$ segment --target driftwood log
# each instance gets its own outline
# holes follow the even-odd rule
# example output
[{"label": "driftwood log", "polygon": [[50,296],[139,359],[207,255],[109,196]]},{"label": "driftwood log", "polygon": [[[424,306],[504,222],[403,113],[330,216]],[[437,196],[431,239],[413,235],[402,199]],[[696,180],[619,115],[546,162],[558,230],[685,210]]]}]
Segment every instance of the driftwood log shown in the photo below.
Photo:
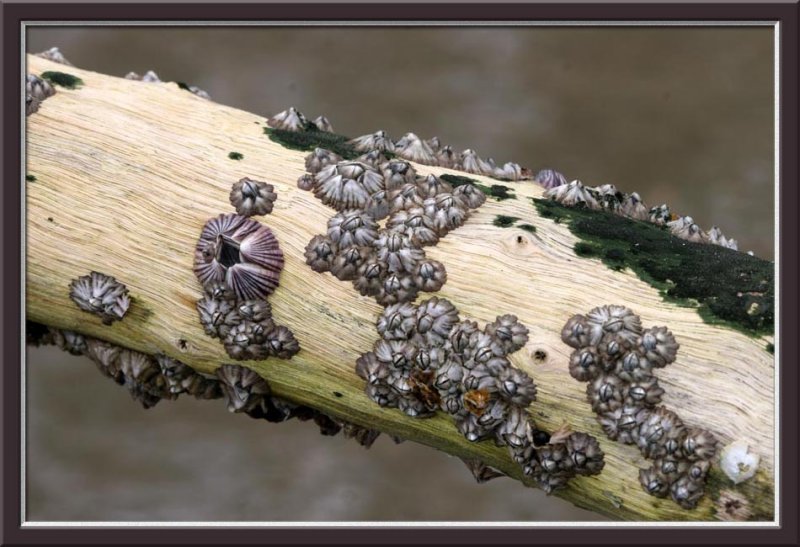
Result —
[{"label": "driftwood log", "polygon": [[[232,183],[245,176],[274,183],[278,196],[273,213],[262,219],[276,234],[287,259],[278,290],[270,297],[276,321],[291,328],[303,348],[293,359],[244,363],[267,379],[275,394],[345,420],[434,447],[459,457],[478,459],[525,483],[519,466],[491,442],[470,443],[461,436],[447,414],[415,420],[394,409],[383,409],[367,398],[353,365],[360,354],[373,348],[380,306],[329,274],[316,274],[304,263],[303,250],[313,236],[323,232],[333,211],[296,185],[307,153],[284,148],[264,135],[265,117],[201,99],[171,83],[146,83],[103,75],[29,56],[29,72],[64,71],[82,78],[84,85],[74,90],[61,88],[27,119],[27,172],[36,182],[27,182],[27,319],[89,335],[146,353],[161,352],[211,374],[222,363],[231,362],[221,344],[204,334],[194,305],[203,292],[192,271],[193,252],[201,228],[208,218],[233,210],[227,198]],[[774,362],[765,347],[771,338],[750,337],[735,330],[705,323],[695,310],[664,301],[656,290],[629,271],[613,271],[597,260],[577,257],[573,249],[577,240],[567,227],[539,216],[529,198],[542,196],[543,190],[534,183],[512,184],[517,199],[490,200],[426,254],[446,265],[449,280],[438,295],[454,302],[463,317],[486,323],[505,313],[513,313],[531,330],[528,345],[511,356],[513,364],[530,374],[538,385],[538,398],[529,409],[540,427],[552,431],[565,424],[598,437],[607,462],[600,476],[576,478],[555,494],[583,508],[624,520],[725,520],[725,511],[716,506],[720,491],[732,489],[745,497],[755,518],[772,520],[774,496]],[[570,316],[604,304],[624,304],[641,316],[643,325],[668,325],[681,345],[677,362],[658,372],[667,406],[678,411],[686,424],[709,427],[724,444],[743,439],[761,455],[760,472],[752,479],[735,487],[715,466],[704,498],[695,510],[684,510],[670,500],[651,497],[638,484],[638,468],[650,466],[636,448],[607,440],[586,401],[585,385],[570,378],[566,366],[571,349],[560,341],[559,331]],[[116,277],[129,288],[134,301],[125,319],[111,326],[78,309],[68,296],[69,281],[94,270]],[[536,227],[535,232],[492,225],[497,215],[513,216]],[[440,174],[448,170],[419,165],[418,172]],[[244,155],[240,161],[229,159],[230,151]],[[469,175],[488,185],[497,181]]]}]

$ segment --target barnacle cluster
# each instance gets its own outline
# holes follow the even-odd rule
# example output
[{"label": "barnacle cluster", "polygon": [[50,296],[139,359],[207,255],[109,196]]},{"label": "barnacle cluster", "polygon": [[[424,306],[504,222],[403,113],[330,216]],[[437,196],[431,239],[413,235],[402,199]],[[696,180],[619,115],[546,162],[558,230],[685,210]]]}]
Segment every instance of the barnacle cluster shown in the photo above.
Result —
[{"label": "barnacle cluster", "polygon": [[595,308],[585,315],[575,315],[568,320],[561,332],[562,341],[575,349],[569,359],[569,373],[578,381],[587,382],[587,397],[604,431],[609,438],[627,444],[636,444],[645,458],[653,460],[652,467],[640,470],[639,479],[644,490],[657,497],[669,496],[684,508],[693,509],[703,495],[706,476],[716,452],[717,441],[708,430],[686,426],[676,413],[659,404],[664,393],[653,371],[675,361],[679,345],[667,327],[643,328],[639,317],[625,306],[609,305]]},{"label": "barnacle cluster", "polygon": [[667,227],[672,234],[688,241],[713,244],[736,250],[738,246],[736,240],[727,238],[716,225],[705,233],[690,216],[675,217],[666,204],[648,208],[636,192],[629,194],[621,193],[612,183],[594,187],[587,186],[577,179],[567,183],[565,178],[555,171],[545,170],[536,174],[536,180],[546,188],[544,196],[566,206],[573,207],[582,207],[593,210],[602,210],[639,221],[644,221]]},{"label": "barnacle cluster", "polygon": [[70,66],[74,65],[66,59],[58,47],[52,47],[47,50],[34,54],[37,56],[54,62]]},{"label": "barnacle cluster", "polygon": [[[153,70],[149,70],[142,75],[132,71],[128,73],[123,77],[126,79],[140,81],[151,83],[158,83],[163,82]],[[210,100],[210,95],[202,89],[196,86],[187,84],[183,82],[176,82],[179,88],[186,90],[199,97],[205,99]]]},{"label": "barnacle cluster", "polygon": [[[453,189],[446,181],[432,175],[418,176],[411,164],[403,160],[381,158],[379,153],[362,161],[344,161],[328,150],[316,149],[305,160],[310,173],[299,180],[298,186],[311,190],[324,203],[339,211],[329,220],[326,234],[315,236],[305,249],[306,262],[316,272],[329,272],[342,281],[351,281],[362,295],[374,297],[383,306],[414,300],[419,292],[433,292],[439,290],[446,280],[446,270],[441,263],[426,257],[423,247],[435,244],[451,230],[462,225],[470,211],[485,202],[485,195],[469,183]],[[378,225],[386,217],[385,227]]]},{"label": "barnacle cluster", "polygon": [[129,308],[130,302],[127,288],[113,277],[94,271],[88,275],[79,277],[70,283],[70,298],[83,310],[94,314],[102,319],[103,324],[110,325],[114,321],[121,320]]},{"label": "barnacle cluster", "polygon": [[313,130],[332,133],[334,131],[331,123],[326,116],[320,115],[312,121],[309,121],[304,114],[293,107],[289,108],[271,117],[266,121],[270,128],[296,132],[302,132],[310,129]]},{"label": "barnacle cluster", "polygon": [[[356,361],[356,372],[366,383],[366,391],[369,397],[383,407],[397,408],[413,418],[425,418],[441,410],[452,416],[459,431],[471,442],[492,439],[500,446],[507,446],[512,458],[547,492],[564,485],[572,476],[598,474],[604,465],[603,456],[596,439],[582,433],[563,432],[537,443],[541,434],[526,409],[536,398],[536,384],[525,372],[512,366],[508,356],[523,347],[528,342],[528,329],[512,315],[502,315],[482,329],[475,322],[459,318],[458,311],[449,300],[433,297],[416,306],[407,302],[387,306],[377,322],[377,329],[381,336],[371,351],[364,354]],[[496,476],[473,462],[467,464],[480,481]]]},{"label": "barnacle cluster", "polygon": [[206,294],[196,303],[200,321],[207,335],[220,339],[232,359],[241,360],[275,358],[288,359],[299,351],[299,343],[287,327],[275,324],[267,297],[278,287],[280,274],[284,264],[284,258],[277,239],[267,226],[244,215],[265,214],[270,211],[276,196],[272,185],[245,177],[234,184],[229,198],[240,214],[221,214],[205,223],[195,250],[194,271]]},{"label": "barnacle cluster", "polygon": [[26,80],[26,116],[37,112],[42,101],[55,94],[55,90],[48,81],[32,74],[28,74]]}]

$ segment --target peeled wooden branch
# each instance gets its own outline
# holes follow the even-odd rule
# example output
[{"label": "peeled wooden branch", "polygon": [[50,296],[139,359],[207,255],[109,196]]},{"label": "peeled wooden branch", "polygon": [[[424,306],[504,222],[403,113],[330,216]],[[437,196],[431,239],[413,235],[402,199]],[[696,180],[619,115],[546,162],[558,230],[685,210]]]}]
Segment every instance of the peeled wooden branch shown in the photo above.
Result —
[{"label": "peeled wooden branch", "polygon": [[[272,183],[278,196],[271,214],[263,219],[278,237],[286,259],[278,290],[269,298],[276,321],[291,328],[302,349],[293,359],[245,362],[267,380],[275,394],[350,422],[422,443],[466,459],[482,461],[518,480],[528,481],[505,451],[489,442],[467,442],[445,414],[414,420],[393,409],[382,409],[365,396],[363,381],[355,374],[355,360],[376,341],[375,321],[382,309],[371,299],[359,296],[350,284],[309,270],[302,253],[312,236],[323,232],[333,212],[297,185],[307,153],[284,148],[264,135],[265,118],[199,98],[171,83],[152,83],[113,78],[29,56],[29,72],[66,71],[84,80],[78,90],[59,89],[28,118],[27,151],[27,191],[27,317],[34,321],[100,338],[147,354],[164,353],[208,374],[230,360],[222,346],[204,334],[194,305],[203,292],[192,271],[194,247],[203,224],[211,217],[232,210],[228,198],[232,183],[246,176]],[[576,478],[556,494],[582,507],[620,519],[705,520],[732,518],[719,501],[723,490],[741,494],[753,519],[773,519],[774,421],[774,361],[765,348],[770,340],[704,322],[695,310],[664,301],[656,290],[629,270],[613,271],[598,260],[578,257],[573,249],[578,239],[566,226],[541,217],[530,200],[544,193],[535,183],[513,184],[514,199],[487,201],[460,227],[425,252],[446,266],[449,279],[438,295],[455,303],[462,317],[486,323],[505,313],[515,314],[530,330],[530,342],[510,359],[537,381],[538,398],[529,409],[539,425],[552,432],[566,423],[599,438],[607,465],[599,476]],[[685,423],[710,428],[724,444],[743,439],[762,456],[757,477],[735,487],[715,466],[704,499],[695,510],[684,510],[670,500],[651,497],[639,486],[638,468],[648,466],[636,448],[607,440],[586,402],[585,386],[571,379],[566,366],[571,349],[560,341],[560,330],[569,317],[603,304],[621,304],[635,311],[646,325],[667,325],[681,344],[677,362],[659,373],[665,405],[678,410]],[[132,300],[124,320],[109,325],[79,309],[69,298],[69,282],[92,271],[103,272],[126,284]],[[441,174],[449,170],[416,165],[419,174]],[[534,228],[502,227],[509,216]],[[488,187],[498,181],[471,176]]]}]

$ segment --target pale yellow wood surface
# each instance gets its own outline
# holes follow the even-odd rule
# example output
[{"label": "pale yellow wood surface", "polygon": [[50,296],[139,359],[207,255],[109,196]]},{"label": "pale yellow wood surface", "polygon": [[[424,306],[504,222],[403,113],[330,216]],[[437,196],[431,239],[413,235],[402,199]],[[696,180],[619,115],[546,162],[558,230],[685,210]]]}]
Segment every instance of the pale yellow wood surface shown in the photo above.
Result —
[{"label": "pale yellow wood surface", "polygon": [[[520,470],[499,447],[464,440],[446,415],[416,421],[395,410],[381,409],[367,398],[353,365],[360,353],[370,350],[377,336],[374,324],[381,307],[328,274],[313,273],[304,262],[303,249],[314,234],[323,233],[332,211],[295,184],[304,171],[304,152],[287,150],[264,135],[265,117],[203,100],[169,83],[147,83],[114,78],[29,56],[29,72],[62,71],[82,77],[86,85],[76,90],[58,89],[27,122],[27,172],[37,179],[27,183],[27,318],[94,336],[149,353],[163,352],[208,373],[229,360],[220,342],[204,335],[194,306],[202,291],[192,271],[193,249],[204,222],[212,216],[233,211],[227,197],[232,183],[245,175],[275,184],[278,197],[273,214],[259,218],[275,231],[287,259],[280,287],[271,298],[276,321],[292,329],[303,349],[292,359],[246,363],[267,379],[277,394],[357,423],[420,442],[459,456],[477,457],[520,479]],[[743,438],[756,448],[763,461],[757,479],[742,490],[765,512],[771,511],[774,462],[774,364],[763,340],[704,323],[695,311],[662,301],[657,291],[630,272],[614,272],[597,261],[577,257],[572,249],[576,239],[565,226],[539,217],[529,198],[543,194],[537,184],[511,184],[518,198],[499,202],[490,199],[463,225],[426,252],[447,267],[448,281],[438,295],[452,300],[464,318],[487,322],[504,313],[514,313],[530,330],[530,342],[511,359],[537,381],[540,396],[530,409],[540,427],[552,430],[566,422],[597,437],[607,457],[601,476],[575,479],[559,495],[583,507],[622,519],[703,520],[715,518],[710,494],[695,511],[685,511],[669,500],[659,500],[644,493],[638,483],[638,468],[649,466],[636,448],[607,440],[585,400],[585,384],[574,381],[567,372],[568,347],[560,341],[559,331],[569,316],[605,304],[625,304],[641,316],[644,326],[667,325],[681,345],[677,362],[658,372],[668,406],[678,412],[686,423],[711,428],[724,443]],[[125,283],[135,300],[126,318],[110,327],[80,310],[68,298],[69,281],[92,270],[106,273]],[[536,233],[491,225],[497,214],[515,216],[536,227]],[[418,172],[439,174],[448,170],[418,166]],[[541,364],[532,359],[538,349],[548,354]],[[227,158],[232,150],[245,156],[240,162]]]}]

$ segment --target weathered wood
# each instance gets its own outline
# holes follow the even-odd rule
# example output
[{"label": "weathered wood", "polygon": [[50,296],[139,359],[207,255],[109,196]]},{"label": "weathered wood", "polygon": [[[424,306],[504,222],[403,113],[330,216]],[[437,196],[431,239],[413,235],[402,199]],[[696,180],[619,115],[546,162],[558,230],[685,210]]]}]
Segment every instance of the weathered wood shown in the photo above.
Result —
[{"label": "weathered wood", "polygon": [[[77,90],[58,89],[27,122],[27,173],[37,179],[27,183],[27,317],[35,321],[84,333],[148,353],[163,352],[207,373],[229,360],[220,342],[204,335],[194,306],[202,291],[192,271],[193,249],[205,220],[232,209],[227,197],[232,183],[245,176],[272,182],[279,196],[272,214],[261,219],[275,231],[287,259],[280,287],[270,299],[277,322],[291,327],[303,349],[292,359],[245,363],[267,378],[275,393],[341,418],[422,443],[458,456],[480,459],[520,480],[522,471],[492,442],[469,443],[459,434],[446,414],[419,421],[377,406],[365,396],[363,382],[353,371],[357,356],[370,349],[377,336],[374,323],[381,309],[372,299],[359,296],[350,284],[308,269],[302,250],[314,234],[323,233],[332,211],[296,185],[306,153],[286,149],[264,135],[265,118],[196,97],[172,83],[147,83],[120,79],[28,57],[30,73],[59,70],[79,76],[85,84]],[[577,257],[572,249],[577,239],[566,227],[540,217],[529,199],[543,194],[535,183],[513,184],[516,198],[498,202],[490,199],[462,226],[425,252],[447,267],[448,281],[438,295],[452,300],[463,317],[485,323],[504,313],[514,313],[530,330],[530,342],[510,359],[537,381],[540,395],[530,409],[538,424],[549,431],[567,423],[598,438],[607,458],[600,476],[575,479],[557,494],[579,506],[621,519],[707,520],[716,518],[713,498],[731,483],[715,470],[706,497],[693,512],[645,494],[638,483],[638,468],[649,466],[636,448],[607,440],[585,400],[585,384],[573,381],[566,370],[570,349],[560,341],[559,332],[568,317],[603,304],[625,304],[641,316],[644,325],[668,325],[681,345],[677,362],[658,372],[667,406],[677,411],[687,424],[709,427],[724,443],[743,438],[762,456],[758,477],[733,489],[746,494],[754,514],[771,520],[773,503],[774,435],[774,359],[765,349],[766,341],[703,322],[696,311],[663,301],[656,290],[629,271],[611,271],[599,261]],[[125,283],[134,299],[127,318],[109,327],[76,307],[68,297],[69,281],[96,269]],[[535,233],[492,225],[498,214],[517,217],[536,227]],[[445,169],[417,166],[419,173],[444,173]],[[228,158],[230,151],[244,154],[239,162]],[[533,359],[536,351],[545,352],[544,360]],[[497,181],[473,177],[490,186]]]}]

